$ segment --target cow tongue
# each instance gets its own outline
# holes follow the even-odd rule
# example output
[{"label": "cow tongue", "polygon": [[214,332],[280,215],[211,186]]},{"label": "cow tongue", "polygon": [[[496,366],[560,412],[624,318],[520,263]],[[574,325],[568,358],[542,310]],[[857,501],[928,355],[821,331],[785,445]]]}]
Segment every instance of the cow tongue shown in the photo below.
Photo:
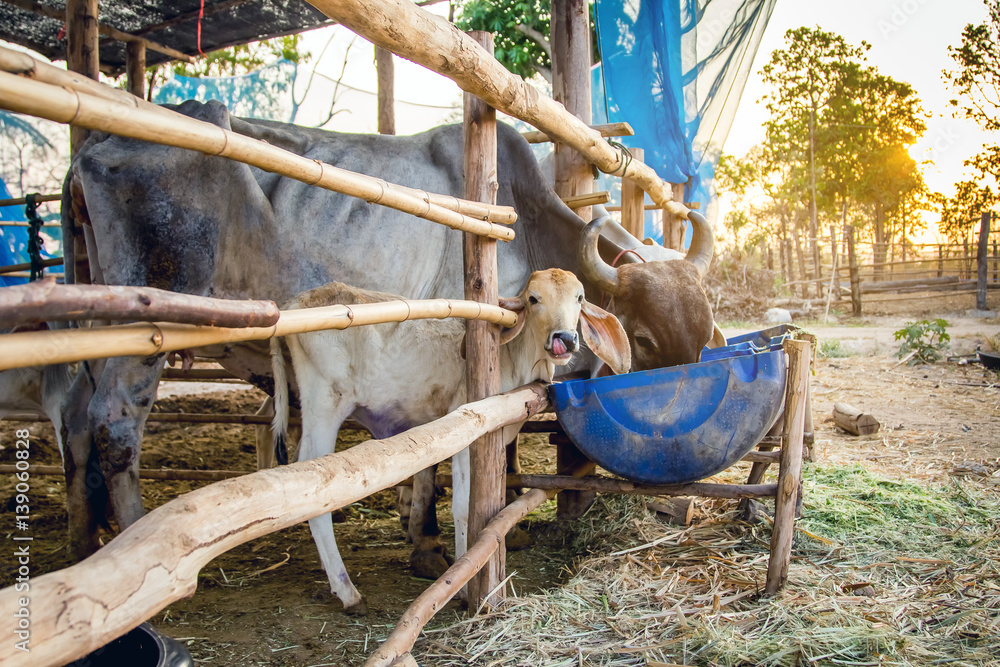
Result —
[{"label": "cow tongue", "polygon": [[552,352],[554,356],[561,356],[567,353],[567,349],[563,341],[559,338],[554,338],[552,342]]}]

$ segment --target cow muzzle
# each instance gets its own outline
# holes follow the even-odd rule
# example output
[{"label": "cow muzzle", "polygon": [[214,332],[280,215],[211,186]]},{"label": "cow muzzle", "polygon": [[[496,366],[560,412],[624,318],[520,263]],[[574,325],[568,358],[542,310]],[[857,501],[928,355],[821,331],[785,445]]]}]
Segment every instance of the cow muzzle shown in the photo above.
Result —
[{"label": "cow muzzle", "polygon": [[556,331],[551,334],[545,348],[552,358],[560,361],[567,360],[579,349],[579,339],[576,331]]}]

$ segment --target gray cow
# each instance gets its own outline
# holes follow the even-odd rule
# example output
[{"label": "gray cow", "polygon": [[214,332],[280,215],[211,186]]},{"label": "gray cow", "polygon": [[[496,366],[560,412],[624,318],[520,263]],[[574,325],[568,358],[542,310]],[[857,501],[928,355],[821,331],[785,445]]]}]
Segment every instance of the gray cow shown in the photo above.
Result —
[{"label": "gray cow", "polygon": [[[455,230],[222,158],[95,132],[73,160],[64,189],[64,234],[69,240],[76,229],[90,226],[92,267],[107,284],[146,286],[215,297],[269,299],[281,303],[304,291],[333,281],[414,298],[463,297],[462,236]],[[511,126],[498,125],[498,203],[517,209],[516,240],[498,245],[500,293],[515,293],[533,271],[557,266],[579,275],[592,302],[601,303],[601,291],[608,291],[629,338],[635,370],[698,361],[701,348],[713,338],[713,316],[700,281],[713,256],[713,232],[704,219],[694,215],[694,239],[685,261],[650,261],[611,268],[599,255],[612,258],[631,246],[651,259],[685,259],[677,252],[646,246],[611,223],[601,236],[598,223],[585,235],[590,245],[580,253],[585,224],[547,186],[527,143]],[[87,500],[90,490],[82,472],[93,448],[98,453],[118,525],[124,529],[144,515],[137,477],[141,436],[162,371],[162,358],[113,358],[98,364],[84,364],[67,401],[64,417],[71,544],[81,557],[95,550],[95,515]],[[464,188],[462,126],[442,126],[414,136],[351,135],[232,117],[222,104],[186,102],[175,110],[314,159],[426,191],[461,196]],[[273,389],[267,344],[244,344],[199,350],[199,354],[215,356],[228,369],[271,394]],[[66,251],[66,267],[75,266],[73,252]]]}]

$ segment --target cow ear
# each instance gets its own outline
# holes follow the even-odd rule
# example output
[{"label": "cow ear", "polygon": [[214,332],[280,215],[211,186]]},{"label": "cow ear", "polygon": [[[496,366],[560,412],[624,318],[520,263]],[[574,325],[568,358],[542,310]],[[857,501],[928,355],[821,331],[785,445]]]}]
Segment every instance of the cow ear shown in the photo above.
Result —
[{"label": "cow ear", "polygon": [[581,315],[581,329],[584,340],[588,347],[617,374],[628,373],[631,367],[631,352],[627,336],[621,324],[614,315],[584,300]]},{"label": "cow ear", "polygon": [[518,313],[517,321],[513,327],[502,327],[499,341],[500,345],[504,345],[520,334],[524,326],[526,319],[526,315],[523,301],[518,297],[509,298],[507,297],[500,297],[499,302],[500,307]]},{"label": "cow ear", "polygon": [[467,355],[466,346],[466,334],[463,334],[461,341],[460,348],[460,357],[462,360],[466,360],[466,353]]}]

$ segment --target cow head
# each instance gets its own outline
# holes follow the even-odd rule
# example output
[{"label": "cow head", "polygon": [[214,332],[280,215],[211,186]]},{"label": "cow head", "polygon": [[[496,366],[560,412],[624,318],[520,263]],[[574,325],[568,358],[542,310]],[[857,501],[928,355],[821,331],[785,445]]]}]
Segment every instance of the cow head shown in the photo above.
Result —
[{"label": "cow head", "polygon": [[600,358],[619,373],[628,371],[631,363],[628,339],[619,321],[610,313],[588,302],[585,297],[583,283],[572,273],[558,268],[533,272],[526,286],[518,297],[500,299],[500,306],[518,313],[518,321],[513,327],[502,330],[500,342],[504,344],[523,334],[524,355],[534,355],[536,378],[550,380],[555,366],[566,365],[579,348],[578,323],[585,343]]},{"label": "cow head", "polygon": [[580,252],[581,268],[585,277],[598,288],[613,297],[613,310],[621,321],[627,334],[632,356],[632,370],[636,371],[697,362],[703,347],[713,338],[714,322],[711,306],[702,285],[702,278],[712,260],[713,244],[711,227],[701,215],[691,212],[691,220],[694,226],[694,241],[685,259],[624,264],[617,268],[608,265],[598,254],[597,244],[602,228],[609,218],[605,215],[591,222],[583,232]]}]

